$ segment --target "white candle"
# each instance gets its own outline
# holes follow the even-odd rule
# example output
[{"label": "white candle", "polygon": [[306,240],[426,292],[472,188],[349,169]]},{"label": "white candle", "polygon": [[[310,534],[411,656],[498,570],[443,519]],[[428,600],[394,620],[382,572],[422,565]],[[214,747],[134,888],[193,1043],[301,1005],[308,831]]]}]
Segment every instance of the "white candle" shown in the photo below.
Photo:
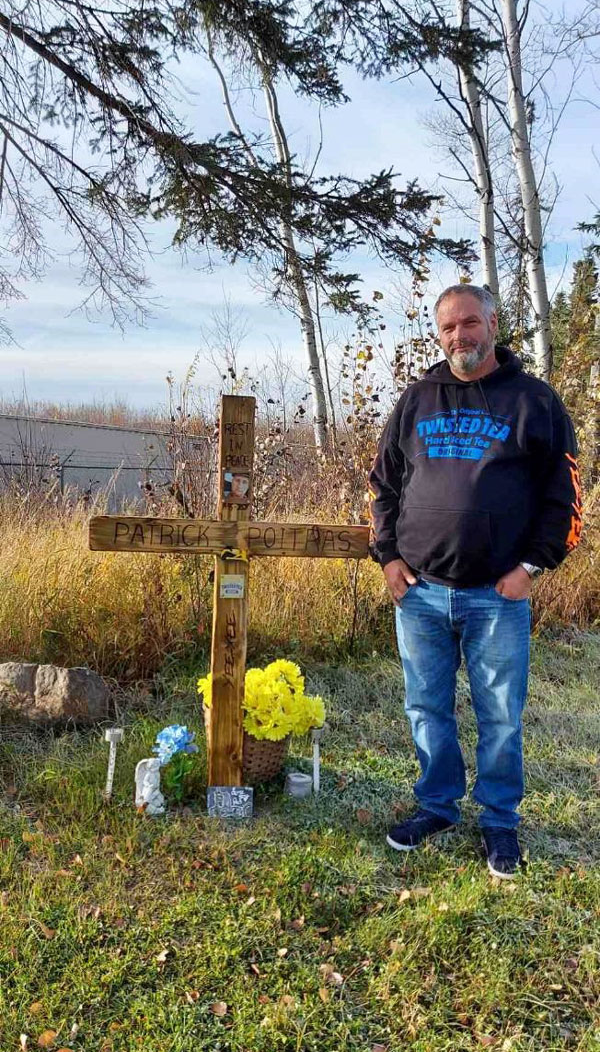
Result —
[{"label": "white candle", "polygon": [[122,740],[124,732],[122,728],[109,728],[105,730],[104,738],[109,744],[109,757],[106,784],[104,794],[105,800],[110,800],[112,793],[116,760],[117,744]]},{"label": "white candle", "polygon": [[286,793],[294,798],[301,799],[310,796],[312,787],[312,780],[310,775],[300,772],[292,771],[287,773],[285,788]]},{"label": "white candle", "polygon": [[313,728],[312,732],[313,750],[313,790],[315,794],[318,794],[320,790],[320,741],[323,731],[323,727],[319,728]]}]

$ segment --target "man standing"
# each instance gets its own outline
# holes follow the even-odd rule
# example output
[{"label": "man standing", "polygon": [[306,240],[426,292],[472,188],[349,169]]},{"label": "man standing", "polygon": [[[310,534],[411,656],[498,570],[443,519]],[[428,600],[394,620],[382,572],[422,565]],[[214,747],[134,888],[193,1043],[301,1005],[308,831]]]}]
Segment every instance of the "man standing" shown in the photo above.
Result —
[{"label": "man standing", "polygon": [[456,673],[464,654],[478,730],[477,775],[472,797],[483,807],[480,820],[490,873],[503,878],[513,877],[523,863],[517,836],[518,806],[523,796],[522,715],[527,690],[530,624],[529,597],[532,579],[545,569],[556,567],[580,539],[581,499],[573,426],[561,400],[548,384],[526,373],[510,349],[494,346],[498,325],[494,299],[488,290],[470,285],[447,287],[434,306],[440,342],[446,358],[405,390],[386,425],[369,478],[374,537],[373,554],[381,566],[396,609],[397,636],[406,685],[406,708],[422,773],[414,788],[419,808],[412,817],[388,830],[387,843],[397,850],[412,850],[429,837],[452,827],[460,820],[458,802],[465,794],[465,769],[458,741],[455,708]]}]

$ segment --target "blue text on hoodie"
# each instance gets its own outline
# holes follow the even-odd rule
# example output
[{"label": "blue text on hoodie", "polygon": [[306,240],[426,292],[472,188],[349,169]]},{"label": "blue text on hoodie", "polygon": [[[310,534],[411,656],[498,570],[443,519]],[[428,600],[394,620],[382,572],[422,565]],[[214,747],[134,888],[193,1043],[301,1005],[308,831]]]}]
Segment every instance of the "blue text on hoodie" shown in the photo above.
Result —
[{"label": "blue text on hoodie", "polygon": [[403,393],[384,429],[369,480],[375,558],[383,566],[400,557],[419,575],[453,587],[472,587],[496,581],[523,561],[545,568],[555,568],[578,543],[582,527],[581,496],[575,435],[569,415],[555,391],[546,383],[523,371],[521,364],[508,348],[496,347],[497,368],[479,381],[463,382],[453,375],[446,361],[437,364]]}]

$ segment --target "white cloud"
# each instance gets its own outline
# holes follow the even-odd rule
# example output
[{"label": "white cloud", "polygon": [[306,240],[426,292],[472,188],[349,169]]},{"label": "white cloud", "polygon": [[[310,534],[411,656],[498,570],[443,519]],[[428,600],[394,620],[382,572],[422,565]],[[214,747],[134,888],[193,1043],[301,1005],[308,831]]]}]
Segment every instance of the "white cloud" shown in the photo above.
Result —
[{"label": "white cloud", "polygon": [[[168,370],[182,376],[200,345],[201,332],[226,297],[246,314],[250,331],[241,351],[242,365],[264,360],[274,340],[302,366],[301,338],[296,320],[284,311],[277,310],[252,284],[245,263],[225,264],[216,253],[214,270],[206,269],[206,255],[191,252],[185,261],[168,247],[173,227],[158,223],[149,230],[155,254],[146,267],[157,306],[145,329],[129,326],[123,334],[113,328],[107,316],[90,323],[82,313],[71,313],[84,297],[77,270],[67,264],[68,241],[60,231],[52,233],[59,253],[43,281],[26,286],[27,301],[13,305],[4,316],[19,344],[0,351],[0,394],[20,394],[24,378],[31,396],[81,400],[122,395],[139,405],[164,399],[164,376]],[[421,125],[421,114],[437,105],[423,80],[411,79],[392,83],[365,81],[348,71],[344,84],[352,99],[349,105],[321,111],[325,139],[317,167],[320,174],[343,172],[357,178],[393,166],[405,180],[417,177],[427,189],[436,184],[441,161],[427,145],[428,134]],[[599,169],[591,148],[600,138],[600,111],[582,101],[568,107],[551,149],[551,164],[563,188],[548,228],[547,256],[551,288],[569,277],[570,264],[582,247],[582,237],[573,229],[599,206]],[[207,66],[188,56],[176,70],[187,112],[199,136],[210,136],[226,128],[220,89]],[[282,90],[281,104],[293,147],[300,156],[313,155],[320,137],[316,108],[289,90]],[[396,275],[362,253],[346,263],[362,272],[366,291],[390,288]],[[447,236],[476,235],[460,215],[445,214],[442,233]],[[455,279],[455,268],[439,262],[433,267],[439,285]],[[238,96],[244,116],[260,126],[260,118],[253,114],[251,93]],[[578,89],[579,97],[593,97],[593,75],[590,69]],[[566,71],[557,70],[555,85],[557,96],[566,83]],[[560,0],[552,0],[552,7],[559,12]]]}]

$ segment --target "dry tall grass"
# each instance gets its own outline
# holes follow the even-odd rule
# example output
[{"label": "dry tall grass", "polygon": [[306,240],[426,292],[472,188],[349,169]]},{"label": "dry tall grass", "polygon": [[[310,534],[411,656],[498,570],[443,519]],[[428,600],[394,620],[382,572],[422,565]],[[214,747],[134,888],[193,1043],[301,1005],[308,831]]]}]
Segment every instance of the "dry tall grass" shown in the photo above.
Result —
[{"label": "dry tall grass", "polygon": [[584,503],[584,529],[580,545],[555,572],[543,576],[537,583],[534,598],[534,613],[537,625],[544,625],[557,622],[565,624],[574,624],[580,627],[600,625],[600,482],[589,491]]},{"label": "dry tall grass", "polygon": [[[12,497],[0,501],[0,660],[26,660],[92,667],[104,675],[124,679],[149,677],[168,661],[181,661],[208,650],[212,616],[211,558],[93,553],[86,547],[89,510],[77,505],[69,510]],[[379,568],[370,562],[298,559],[254,559],[251,572],[249,653],[295,653],[327,658],[346,654],[351,644],[361,652],[392,647],[392,613]],[[589,626],[600,624],[600,485],[587,497],[586,528],[582,545],[555,573],[544,576],[536,586],[534,605],[536,623],[545,625],[558,622]],[[333,479],[320,487],[324,496],[320,511],[312,498],[307,509],[277,517],[322,521],[353,521],[357,511],[339,500],[339,477],[336,490]]]},{"label": "dry tall grass", "polygon": [[90,552],[87,547],[87,512],[80,507],[67,514],[48,507],[40,514],[32,514],[22,506],[5,502],[1,510],[3,544],[0,553],[0,654],[3,660],[18,659],[72,665],[86,664],[109,676],[145,675],[159,667],[166,653],[181,650],[190,621],[185,601],[177,599],[182,592],[181,567],[175,560],[149,555],[142,559],[126,556],[116,558]]},{"label": "dry tall grass", "polygon": [[[208,648],[212,614],[211,557],[136,555],[90,552],[87,546],[88,510],[79,506],[65,512],[50,506],[35,511],[24,503],[6,500],[0,503],[0,518],[3,541],[0,551],[0,659],[50,662],[70,666],[86,664],[107,676],[122,678],[145,678],[171,660]],[[250,641],[251,650],[299,650],[317,655],[330,655],[347,650],[351,639],[372,644],[388,614],[380,572],[374,564],[321,560],[255,560],[252,567]]]}]

